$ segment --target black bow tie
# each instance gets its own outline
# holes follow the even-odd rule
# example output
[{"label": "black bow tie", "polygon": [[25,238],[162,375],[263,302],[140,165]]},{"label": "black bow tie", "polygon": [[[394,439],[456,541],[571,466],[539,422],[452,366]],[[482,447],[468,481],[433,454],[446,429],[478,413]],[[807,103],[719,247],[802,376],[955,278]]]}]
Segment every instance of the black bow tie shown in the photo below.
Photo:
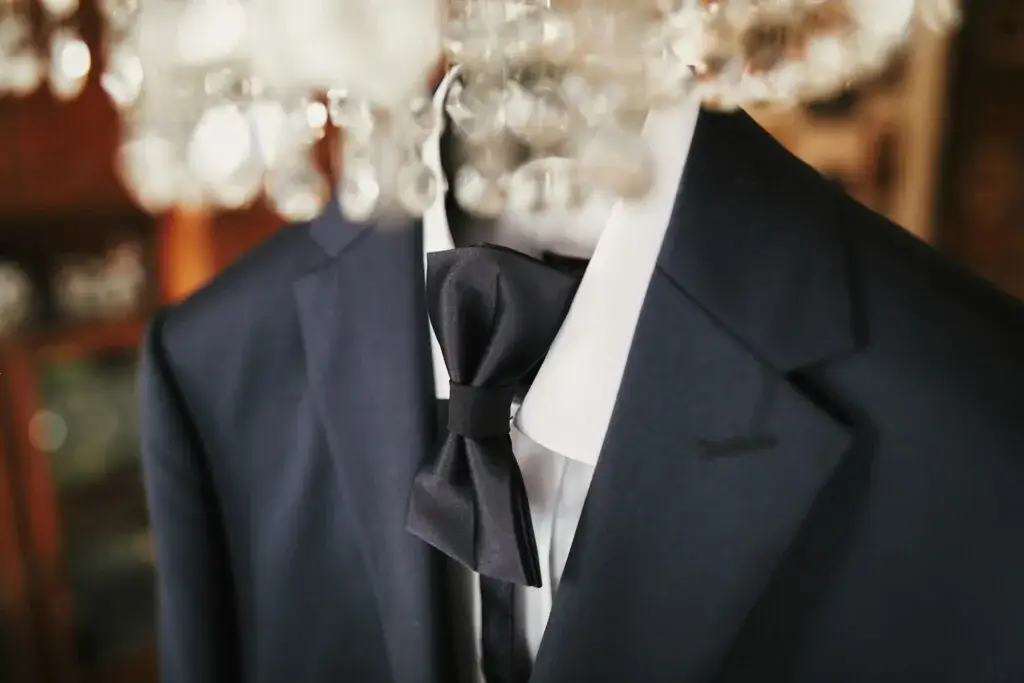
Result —
[{"label": "black bow tie", "polygon": [[415,479],[410,499],[407,527],[410,532],[484,576],[524,585],[541,586],[541,576],[526,491],[510,442],[510,404],[543,359],[560,326],[580,279],[515,251],[493,246],[472,246],[428,255],[426,286],[428,311],[451,378],[447,436],[437,453],[423,464]]}]

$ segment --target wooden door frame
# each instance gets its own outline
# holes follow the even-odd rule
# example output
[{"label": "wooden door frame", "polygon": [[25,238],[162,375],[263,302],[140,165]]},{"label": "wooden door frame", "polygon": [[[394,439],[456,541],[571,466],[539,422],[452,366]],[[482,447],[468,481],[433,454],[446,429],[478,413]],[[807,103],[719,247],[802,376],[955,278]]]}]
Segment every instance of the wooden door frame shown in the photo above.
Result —
[{"label": "wooden door frame", "polygon": [[103,351],[139,347],[145,327],[144,318],[114,322],[99,322],[32,336],[4,345],[0,352],[0,369],[8,385],[14,449],[11,459],[19,473],[24,493],[21,498],[25,521],[27,567],[32,574],[39,626],[36,636],[37,648],[45,665],[45,679],[54,683],[82,683],[83,677],[78,660],[74,599],[63,550],[58,489],[53,479],[49,455],[38,448],[31,439],[28,425],[43,403],[38,384],[39,368],[46,363],[89,356]]},{"label": "wooden door frame", "polygon": [[74,647],[74,620],[71,591],[63,560],[59,516],[59,500],[53,480],[48,456],[33,445],[28,426],[40,404],[35,372],[36,362],[30,349],[18,344],[9,344],[0,351],[0,370],[6,378],[9,391],[14,449],[11,459],[19,475],[23,490],[21,501],[26,539],[26,564],[33,577],[33,599],[37,612],[37,643],[44,679],[53,683],[77,683]]}]

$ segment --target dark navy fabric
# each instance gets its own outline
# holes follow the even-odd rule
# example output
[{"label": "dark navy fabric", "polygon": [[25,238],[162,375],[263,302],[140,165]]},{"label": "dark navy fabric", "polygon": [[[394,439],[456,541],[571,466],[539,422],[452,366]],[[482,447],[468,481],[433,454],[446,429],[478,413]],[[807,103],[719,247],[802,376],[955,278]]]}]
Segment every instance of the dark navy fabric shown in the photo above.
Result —
[{"label": "dark navy fabric", "polygon": [[[700,118],[676,208],[643,308],[607,437],[531,680],[537,683],[1021,683],[1024,668],[1024,310],[890,223],[861,207],[786,152],[744,114],[704,114]],[[147,339],[142,370],[144,457],[160,578],[162,672],[165,683],[449,683],[455,680],[446,566],[441,555],[404,530],[410,486],[435,437],[434,408],[419,230],[376,230],[346,223],[333,208],[311,224],[286,228],[191,299],[156,316]]]}]

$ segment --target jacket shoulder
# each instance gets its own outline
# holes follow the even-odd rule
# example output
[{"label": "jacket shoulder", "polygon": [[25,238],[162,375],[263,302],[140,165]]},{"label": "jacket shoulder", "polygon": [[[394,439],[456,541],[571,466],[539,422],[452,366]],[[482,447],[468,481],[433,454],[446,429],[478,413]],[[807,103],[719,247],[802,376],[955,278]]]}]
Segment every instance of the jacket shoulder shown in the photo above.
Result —
[{"label": "jacket shoulder", "polygon": [[181,302],[163,308],[154,319],[151,333],[162,348],[175,372],[199,376],[222,369],[225,361],[246,351],[278,330],[287,328],[287,316],[293,315],[292,282],[324,260],[325,252],[309,237],[307,224],[296,224],[283,227],[220,273],[210,282]]},{"label": "jacket shoulder", "polygon": [[273,304],[291,295],[291,282],[324,259],[323,250],[309,238],[307,226],[303,223],[283,227],[215,276],[211,281],[182,301],[165,308],[163,315],[163,325],[171,337],[190,336],[191,331],[208,336],[214,329],[236,336],[263,317],[281,312]]},{"label": "jacket shoulder", "polygon": [[1024,430],[1018,413],[1024,401],[1024,304],[895,224],[850,200],[851,215],[845,226],[849,231],[854,263],[852,293],[858,315],[857,326],[865,344],[858,361],[848,366],[857,376],[849,384],[859,387],[858,393],[885,404],[895,395],[906,401],[900,408],[888,407],[886,419],[916,419],[923,434],[941,427],[946,434],[959,434],[969,441],[981,433],[1005,446],[1004,450],[1020,454]]},{"label": "jacket shoulder", "polygon": [[1013,337],[1020,343],[1024,362],[1024,302],[1002,291],[963,265],[890,220],[847,197],[845,216],[849,237],[861,266],[858,270],[866,275],[865,287],[870,288],[874,284],[895,294],[893,305],[903,303],[909,307],[903,312],[912,319],[920,315],[945,313],[948,323],[958,318],[967,319],[977,325],[976,334],[995,334]]}]

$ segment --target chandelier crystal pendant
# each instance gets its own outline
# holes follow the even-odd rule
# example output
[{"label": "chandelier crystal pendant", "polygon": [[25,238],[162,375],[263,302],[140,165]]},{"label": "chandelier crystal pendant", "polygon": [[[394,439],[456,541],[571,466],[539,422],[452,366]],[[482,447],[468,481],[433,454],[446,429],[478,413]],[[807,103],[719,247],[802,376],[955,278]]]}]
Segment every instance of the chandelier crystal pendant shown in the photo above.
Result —
[{"label": "chandelier crystal pendant", "polygon": [[[31,95],[45,83],[54,97],[61,101],[72,101],[83,91],[92,65],[92,55],[77,26],[79,0],[38,0],[38,13],[32,0],[0,0],[0,100],[6,96],[21,97]],[[39,30],[45,39],[46,49],[38,49]]]},{"label": "chandelier crystal pendant", "polygon": [[[424,144],[447,123],[460,139],[460,158],[452,189],[464,209],[487,217],[511,207],[525,212],[571,207],[595,192],[627,200],[644,196],[653,181],[649,155],[636,124],[648,111],[672,107],[692,97],[721,110],[757,103],[792,104],[829,95],[881,70],[906,42],[915,21],[934,31],[950,31],[959,22],[957,0],[288,0],[104,0],[107,25],[105,88],[122,113],[124,136],[120,162],[125,183],[142,206],[156,212],[180,202],[238,209],[263,194],[287,220],[308,220],[319,212],[331,193],[327,179],[311,160],[311,150],[335,127],[335,197],[350,220],[421,215],[447,187],[423,156]],[[439,64],[460,70],[447,93],[443,117],[431,105]]]}]

